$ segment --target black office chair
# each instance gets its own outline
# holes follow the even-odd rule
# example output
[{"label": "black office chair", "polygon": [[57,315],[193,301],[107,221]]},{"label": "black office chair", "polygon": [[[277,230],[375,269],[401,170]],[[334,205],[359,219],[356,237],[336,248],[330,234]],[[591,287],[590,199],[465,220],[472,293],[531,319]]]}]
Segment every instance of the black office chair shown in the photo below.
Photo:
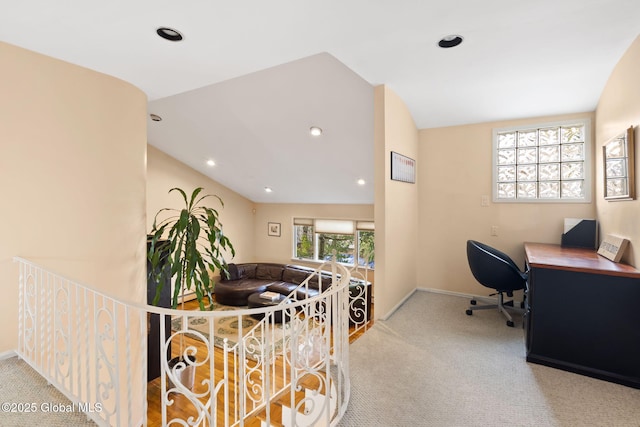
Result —
[{"label": "black office chair", "polygon": [[513,306],[513,300],[504,301],[504,293],[509,297],[513,297],[513,291],[525,289],[528,276],[527,272],[522,272],[511,258],[501,251],[476,241],[467,240],[467,257],[472,274],[479,283],[489,288],[495,289],[497,292],[489,296],[498,295],[498,304],[478,305],[476,298],[470,301],[471,305],[466,311],[466,315],[472,315],[474,310],[493,309],[497,308],[507,319],[507,326],[514,327],[514,322],[508,310],[523,313],[523,305],[519,308]]}]

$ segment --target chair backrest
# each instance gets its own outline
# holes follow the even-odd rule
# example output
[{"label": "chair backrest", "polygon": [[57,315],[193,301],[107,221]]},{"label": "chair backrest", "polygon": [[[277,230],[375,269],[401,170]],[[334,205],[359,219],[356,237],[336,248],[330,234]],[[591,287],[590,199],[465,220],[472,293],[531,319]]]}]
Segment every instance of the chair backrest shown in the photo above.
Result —
[{"label": "chair backrest", "polygon": [[473,275],[478,282],[487,287],[501,291],[510,291],[524,289],[527,278],[527,274],[522,272],[511,258],[502,252],[496,249],[476,241],[467,240],[467,256],[470,268]]}]

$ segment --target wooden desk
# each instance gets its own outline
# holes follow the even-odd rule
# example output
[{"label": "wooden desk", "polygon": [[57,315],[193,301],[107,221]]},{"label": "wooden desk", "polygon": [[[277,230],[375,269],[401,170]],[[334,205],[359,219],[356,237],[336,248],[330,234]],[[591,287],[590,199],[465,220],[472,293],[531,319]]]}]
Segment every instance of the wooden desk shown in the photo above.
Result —
[{"label": "wooden desk", "polygon": [[612,262],[600,256],[593,250],[561,247],[557,245],[525,243],[525,261],[530,270],[527,291],[527,310],[525,318],[527,361],[541,364],[633,387],[640,388],[640,271],[630,266]]}]

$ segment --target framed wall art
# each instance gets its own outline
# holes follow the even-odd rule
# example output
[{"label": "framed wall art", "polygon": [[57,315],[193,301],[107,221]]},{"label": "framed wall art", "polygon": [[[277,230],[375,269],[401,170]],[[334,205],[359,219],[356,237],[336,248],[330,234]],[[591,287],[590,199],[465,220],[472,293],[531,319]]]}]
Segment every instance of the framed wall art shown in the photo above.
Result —
[{"label": "framed wall art", "polygon": [[624,132],[611,139],[603,146],[604,176],[604,198],[607,200],[631,200],[635,199],[635,163],[634,128],[632,126]]},{"label": "framed wall art", "polygon": [[268,236],[272,236],[279,237],[281,236],[281,223],[269,222],[268,225]]},{"label": "framed wall art", "polygon": [[400,154],[392,151],[391,154],[391,179],[393,180],[410,183],[415,183],[415,160]]}]

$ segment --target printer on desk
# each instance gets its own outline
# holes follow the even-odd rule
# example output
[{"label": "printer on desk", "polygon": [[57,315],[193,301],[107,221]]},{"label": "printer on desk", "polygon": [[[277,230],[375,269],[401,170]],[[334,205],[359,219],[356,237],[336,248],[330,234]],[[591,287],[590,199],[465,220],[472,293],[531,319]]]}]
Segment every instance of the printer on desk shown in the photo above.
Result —
[{"label": "printer on desk", "polygon": [[597,232],[597,221],[594,219],[587,219],[565,218],[564,223],[564,232],[562,235],[561,246],[566,247],[573,247],[597,249],[598,245]]}]

